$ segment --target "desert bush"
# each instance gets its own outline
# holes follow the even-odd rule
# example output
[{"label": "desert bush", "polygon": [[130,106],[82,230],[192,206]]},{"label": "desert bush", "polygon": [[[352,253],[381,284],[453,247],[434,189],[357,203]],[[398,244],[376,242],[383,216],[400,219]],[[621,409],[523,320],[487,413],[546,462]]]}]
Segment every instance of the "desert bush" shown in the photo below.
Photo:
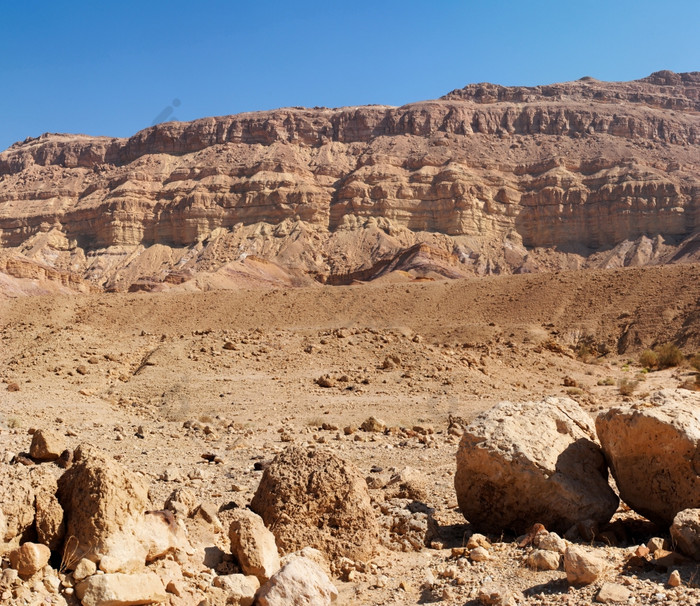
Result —
[{"label": "desert bush", "polygon": [[657,368],[659,364],[659,361],[657,353],[650,349],[646,349],[640,354],[639,359],[639,363],[645,368],[650,369]]},{"label": "desert bush", "polygon": [[607,378],[598,380],[597,385],[602,386],[611,386],[615,384],[615,380],[611,377],[605,377]]},{"label": "desert bush", "polygon": [[638,385],[638,381],[631,379],[627,378],[623,378],[618,381],[618,387],[620,395],[628,396],[632,395],[636,389]]},{"label": "desert bush", "polygon": [[658,357],[658,364],[659,368],[667,368],[679,365],[683,360],[683,354],[680,349],[671,343],[666,343],[656,348],[656,352]]}]

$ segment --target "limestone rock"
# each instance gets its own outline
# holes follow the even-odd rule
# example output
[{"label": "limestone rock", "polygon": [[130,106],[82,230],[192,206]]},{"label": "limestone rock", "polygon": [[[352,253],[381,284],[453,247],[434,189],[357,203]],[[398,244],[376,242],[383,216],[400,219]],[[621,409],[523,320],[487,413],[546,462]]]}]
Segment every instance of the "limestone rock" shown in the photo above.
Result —
[{"label": "limestone rock", "polygon": [[528,555],[526,562],[528,566],[536,570],[557,570],[560,565],[561,557],[559,553],[542,549],[537,549]]},{"label": "limestone rock", "polygon": [[144,605],[164,601],[168,598],[164,587],[158,576],[151,571],[138,574],[129,574],[119,573],[96,575],[90,576],[76,585],[75,590],[77,596],[81,601],[83,606],[131,606]]},{"label": "limestone rock", "polygon": [[372,416],[368,418],[361,424],[360,429],[367,432],[376,432],[374,433],[383,432],[386,428],[386,422],[381,419],[376,418]]},{"label": "limestone rock", "polygon": [[700,508],[682,510],[675,516],[670,529],[671,536],[674,542],[680,551],[690,557],[700,561]]},{"label": "limestone rock", "polygon": [[58,549],[65,535],[64,512],[56,496],[57,490],[57,480],[49,473],[45,473],[36,476],[33,481],[35,494],[35,524],[38,542],[46,545],[52,550]]},{"label": "limestone rock", "polygon": [[18,571],[20,577],[24,578],[28,578],[40,571],[48,563],[51,553],[48,547],[42,544],[27,542],[9,553],[9,557],[12,568]]},{"label": "limestone rock", "polygon": [[225,575],[216,576],[213,582],[214,586],[224,590],[227,597],[227,604],[232,604],[236,606],[250,606],[254,603],[256,592],[260,587],[260,583],[257,577],[253,575],[233,574]]},{"label": "limestone rock", "polygon": [[618,500],[607,482],[607,469],[590,419],[574,401],[567,398],[548,398],[541,402],[515,403],[503,402],[476,417],[465,429],[457,455],[457,469],[454,482],[460,508],[465,517],[480,530],[497,533],[508,529],[522,534],[537,522],[553,530],[563,532],[582,519],[593,518],[602,523],[606,523],[617,509]]},{"label": "limestone rock", "polygon": [[338,591],[326,574],[318,565],[304,557],[298,557],[293,559],[282,568],[264,585],[259,590],[256,603],[260,606],[327,606],[337,599]]},{"label": "limestone rock", "polygon": [[80,581],[96,573],[97,568],[95,563],[87,558],[82,558],[84,559],[79,560],[73,572],[73,577],[75,581]]},{"label": "limestone rock", "polygon": [[30,450],[30,457],[35,460],[40,461],[52,461],[58,459],[66,448],[66,442],[64,436],[56,431],[45,429],[38,429],[33,435]]},{"label": "limestone rock", "polygon": [[602,558],[596,553],[585,549],[579,546],[569,546],[564,555],[564,567],[568,582],[573,585],[587,585],[596,581],[603,572],[605,568],[605,564]]},{"label": "limestone rock", "polygon": [[316,547],[330,558],[347,557],[357,560],[370,559],[378,543],[379,529],[370,500],[367,484],[354,465],[327,451],[301,448],[292,446],[279,454],[265,471],[250,506],[252,510],[259,514],[274,533],[281,553],[288,553],[307,546]]},{"label": "limestone rock", "polygon": [[231,543],[231,551],[240,564],[243,571],[246,575],[254,575],[262,583],[266,582],[281,566],[274,535],[266,527],[261,517],[249,510],[238,509],[232,512],[230,519],[229,536]]},{"label": "limestone rock", "polygon": [[606,582],[601,587],[596,597],[596,602],[603,603],[627,603],[631,595],[631,593],[629,589],[622,585],[615,583]]},{"label": "limestone rock", "polygon": [[66,515],[66,536],[73,536],[77,542],[75,557],[79,559],[85,557],[97,561],[109,556],[131,562],[128,567],[132,569],[136,562],[145,563],[146,548],[138,546],[134,536],[136,526],[148,507],[148,488],[145,482],[123,467],[116,461],[93,446],[83,444],[76,449],[74,465],[62,475],[58,483],[58,496]]},{"label": "limestone rock", "polygon": [[31,474],[26,467],[0,464],[0,502],[0,506],[5,520],[4,531],[0,545],[0,555],[18,546],[22,535],[33,525],[35,517],[35,490],[31,482]]},{"label": "limestone rock", "polygon": [[513,594],[508,588],[507,586],[490,582],[483,585],[479,590],[478,595],[478,599],[481,604],[485,606],[516,606],[517,603]]},{"label": "limestone rock", "polygon": [[683,390],[665,390],[651,395],[648,403],[614,408],[597,416],[596,426],[601,442],[623,500],[637,512],[655,522],[667,526],[672,523],[675,515],[683,509],[700,508],[700,394]]}]

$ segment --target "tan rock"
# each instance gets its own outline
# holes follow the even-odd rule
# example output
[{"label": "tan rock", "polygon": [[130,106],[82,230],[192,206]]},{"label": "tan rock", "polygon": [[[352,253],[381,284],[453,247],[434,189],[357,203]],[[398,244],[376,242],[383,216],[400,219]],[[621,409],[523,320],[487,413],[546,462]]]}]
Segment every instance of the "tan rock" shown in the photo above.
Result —
[{"label": "tan rock", "polygon": [[156,574],[151,571],[138,574],[127,574],[121,573],[94,575],[87,578],[76,585],[75,590],[77,596],[81,601],[83,606],[136,606],[165,601],[168,597],[162,583]]},{"label": "tan rock", "polygon": [[250,606],[254,603],[256,592],[260,587],[260,583],[257,577],[253,575],[233,574],[216,576],[213,582],[214,586],[224,590],[227,597],[227,603],[237,606]]},{"label": "tan rock", "polygon": [[546,532],[546,531],[536,535],[533,540],[533,544],[540,549],[563,554],[565,553],[567,546],[566,541],[553,532]]},{"label": "tan rock", "polygon": [[326,606],[336,600],[338,596],[338,590],[319,566],[312,561],[301,556],[293,559],[275,574],[258,592],[256,604],[260,606],[287,606],[295,604],[303,604],[311,606]]},{"label": "tan rock", "polygon": [[35,502],[35,524],[38,541],[46,545],[52,550],[57,550],[61,544],[65,535],[64,512],[56,496],[57,485],[56,481],[52,476],[48,484],[43,484],[44,488],[36,491]]},{"label": "tan rock", "polygon": [[598,603],[627,603],[631,595],[630,590],[624,586],[616,583],[606,582],[601,587],[595,599]]},{"label": "tan rock", "polygon": [[280,561],[274,535],[267,529],[261,517],[251,511],[243,509],[233,511],[230,517],[229,537],[231,542],[231,551],[240,564],[243,571],[246,575],[255,575],[263,584],[280,569]]},{"label": "tan rock", "polygon": [[482,534],[478,533],[474,533],[468,540],[466,546],[469,549],[473,549],[478,547],[482,547],[487,550],[491,549],[492,545],[488,538]]},{"label": "tan rock", "polygon": [[670,528],[670,533],[673,540],[679,551],[696,560],[700,560],[700,508],[682,510],[676,515]]},{"label": "tan rock", "polygon": [[678,587],[682,585],[682,580],[680,574],[678,570],[673,570],[670,574],[667,583],[670,587]]},{"label": "tan rock", "polygon": [[494,533],[508,529],[524,534],[534,523],[541,523],[552,530],[564,532],[578,521],[591,517],[603,523],[608,521],[617,508],[618,500],[607,481],[607,469],[589,417],[574,401],[567,398],[549,398],[541,402],[514,403],[504,402],[479,415],[465,429],[457,455],[457,469],[454,481],[459,505],[464,516],[478,529]]},{"label": "tan rock", "polygon": [[52,461],[58,459],[67,446],[64,436],[60,433],[52,430],[44,429],[39,429],[33,435],[30,450],[30,455],[32,459],[39,461]]},{"label": "tan rock", "polygon": [[469,551],[469,559],[474,562],[483,562],[492,559],[487,549],[483,547],[479,546]]},{"label": "tan rock", "polygon": [[19,576],[26,579],[37,573],[47,565],[51,555],[49,548],[42,544],[27,542],[9,553],[9,557],[12,568],[18,571]]},{"label": "tan rock", "polygon": [[493,583],[486,583],[479,588],[478,597],[479,602],[485,606],[516,606],[516,602],[515,597],[509,588],[504,585]]},{"label": "tan rock", "polygon": [[3,512],[5,520],[5,529],[0,546],[0,555],[18,546],[22,535],[34,525],[35,515],[35,491],[31,481],[31,472],[23,466],[0,464],[0,508]]},{"label": "tan rock", "polygon": [[649,405],[636,405],[614,408],[597,416],[596,428],[623,500],[638,513],[662,525],[670,525],[675,515],[682,510],[700,507],[700,427],[700,394],[683,390],[665,390],[654,394],[649,399]]},{"label": "tan rock", "polygon": [[368,418],[361,424],[360,429],[367,432],[382,432],[387,428],[386,422],[381,419],[376,418],[372,416]]},{"label": "tan rock", "polygon": [[96,573],[97,569],[96,564],[92,561],[86,558],[82,558],[77,564],[73,572],[73,579],[76,581],[80,581]]},{"label": "tan rock", "polygon": [[347,557],[358,561],[372,558],[378,544],[379,528],[370,500],[367,484],[354,465],[327,451],[303,448],[291,446],[277,456],[265,471],[250,506],[252,510],[258,513],[272,530],[281,553],[288,553],[309,546],[317,548],[330,558]]},{"label": "tan rock", "polygon": [[556,570],[560,567],[561,558],[560,554],[555,552],[541,549],[537,549],[528,555],[526,562],[529,567],[535,570]]},{"label": "tan rock", "polygon": [[603,572],[605,568],[605,561],[595,552],[589,551],[579,546],[569,546],[564,555],[564,567],[568,582],[573,585],[586,585],[595,582]]},{"label": "tan rock", "polygon": [[[84,444],[76,448],[74,465],[62,475],[58,483],[58,496],[66,515],[66,536],[73,536],[78,543],[74,554],[77,559],[84,557],[100,562],[102,569],[108,564],[109,570],[133,570],[139,562],[143,565],[147,551],[136,538],[137,527],[149,505],[147,484],[137,476],[123,467],[119,463],[95,447]],[[124,561],[124,567],[119,565],[118,561]]]}]

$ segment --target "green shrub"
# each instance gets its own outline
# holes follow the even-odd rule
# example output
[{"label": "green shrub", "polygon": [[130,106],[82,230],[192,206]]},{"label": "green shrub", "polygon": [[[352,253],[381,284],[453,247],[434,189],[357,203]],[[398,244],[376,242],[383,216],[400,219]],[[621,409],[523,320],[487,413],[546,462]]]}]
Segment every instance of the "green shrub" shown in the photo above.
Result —
[{"label": "green shrub", "polygon": [[680,349],[671,343],[666,343],[656,348],[656,352],[658,357],[658,362],[659,368],[667,368],[677,366],[683,361],[683,354]]},{"label": "green shrub", "polygon": [[658,355],[653,350],[647,349],[641,353],[639,357],[639,361],[642,366],[647,369],[658,368],[659,362]]}]

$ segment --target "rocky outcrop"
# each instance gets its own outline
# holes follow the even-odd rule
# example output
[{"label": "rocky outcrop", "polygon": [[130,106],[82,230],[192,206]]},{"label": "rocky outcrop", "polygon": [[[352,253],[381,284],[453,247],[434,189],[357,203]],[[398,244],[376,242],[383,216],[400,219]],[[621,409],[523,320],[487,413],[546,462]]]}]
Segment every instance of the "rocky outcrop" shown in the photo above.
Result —
[{"label": "rocky outcrop", "polygon": [[599,415],[596,420],[596,429],[623,501],[640,514],[655,522],[669,526],[680,511],[700,507],[700,395],[686,390],[664,390],[655,393],[646,401],[623,407],[616,407]]},{"label": "rocky outcrop", "polygon": [[541,402],[514,403],[504,402],[479,415],[465,429],[457,455],[457,468],[454,481],[459,507],[464,515],[476,528],[495,533],[510,530],[520,533],[527,531],[533,524],[540,523],[555,531],[564,532],[577,522],[590,519],[602,524],[608,522],[618,506],[618,499],[607,483],[607,468],[590,418],[574,401],[567,398],[549,398]]},{"label": "rocky outcrop", "polygon": [[[75,289],[128,290],[131,286],[172,288],[206,273],[207,280],[190,286],[220,285],[234,271],[253,279],[243,261],[252,254],[282,268],[283,279],[294,283],[304,276],[340,283],[376,277],[376,272],[399,258],[396,270],[451,277],[479,273],[540,271],[569,266],[641,265],[698,257],[689,243],[700,227],[697,147],[700,143],[698,111],[700,75],[660,72],[639,82],[607,83],[589,80],[530,88],[475,84],[436,100],[395,107],[291,108],[154,126],[125,139],[48,134],[16,144],[0,154],[0,246],[8,250],[0,265],[8,275],[33,275]],[[420,244],[430,247],[429,263],[401,256]],[[555,258],[543,259],[537,249],[558,248]],[[612,249],[616,252],[601,259],[593,253]]]},{"label": "rocky outcrop", "polygon": [[275,458],[265,471],[250,505],[251,509],[260,515],[275,536],[280,552],[287,553],[309,546],[317,548],[332,559],[343,557],[360,560],[370,559],[378,545],[379,528],[371,504],[366,482],[354,465],[327,451],[289,447]]}]

